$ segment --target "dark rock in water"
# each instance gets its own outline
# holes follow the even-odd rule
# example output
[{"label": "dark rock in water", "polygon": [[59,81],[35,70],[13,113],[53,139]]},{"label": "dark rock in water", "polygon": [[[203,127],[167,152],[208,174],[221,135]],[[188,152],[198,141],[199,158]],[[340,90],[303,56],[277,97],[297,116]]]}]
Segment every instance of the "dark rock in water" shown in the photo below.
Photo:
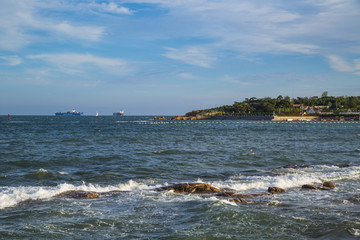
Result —
[{"label": "dark rock in water", "polygon": [[334,165],[340,168],[352,167],[354,165],[348,164],[341,164],[337,165]]},{"label": "dark rock in water", "polygon": [[218,193],[222,191],[208,184],[202,183],[185,183],[183,184],[177,184],[165,187],[163,187],[155,189],[157,191],[161,191],[168,190],[168,191],[172,190],[177,193],[188,193],[201,194]]},{"label": "dark rock in water", "polygon": [[80,199],[89,199],[98,198],[99,196],[99,194],[95,192],[89,191],[75,190],[71,190],[73,191],[68,191],[58,194],[57,197],[71,198]]},{"label": "dark rock in water", "polygon": [[285,189],[277,187],[270,187],[268,188],[268,192],[269,192],[273,194],[275,194],[287,192]]},{"label": "dark rock in water", "polygon": [[99,197],[104,197],[118,195],[120,194],[129,192],[130,191],[125,191],[113,190],[115,191],[104,192],[98,193]]},{"label": "dark rock in water", "polygon": [[304,184],[306,185],[302,185],[302,189],[317,189],[319,188],[315,186],[310,184]]},{"label": "dark rock in water", "polygon": [[243,198],[232,198],[228,200],[231,202],[245,203],[249,202]]},{"label": "dark rock in water", "polygon": [[290,168],[294,169],[303,168],[308,168],[311,166],[309,165],[285,165],[287,166],[283,166],[283,168]]},{"label": "dark rock in water", "polygon": [[323,185],[325,187],[331,188],[335,188],[335,184],[331,182],[327,181],[328,182],[324,182]]},{"label": "dark rock in water", "polygon": [[221,197],[233,197],[237,195],[236,193],[232,192],[223,192],[216,194],[216,196]]},{"label": "dark rock in water", "polygon": [[318,189],[323,190],[331,190],[331,188],[329,187],[318,187]]}]

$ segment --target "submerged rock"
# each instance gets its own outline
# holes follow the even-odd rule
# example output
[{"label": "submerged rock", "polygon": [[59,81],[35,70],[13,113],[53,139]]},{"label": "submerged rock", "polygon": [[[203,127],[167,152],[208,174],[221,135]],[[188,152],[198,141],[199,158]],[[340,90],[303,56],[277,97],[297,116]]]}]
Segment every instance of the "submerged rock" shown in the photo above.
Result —
[{"label": "submerged rock", "polygon": [[84,199],[89,199],[98,198],[99,196],[99,194],[95,192],[89,191],[76,190],[72,190],[70,191],[66,191],[55,196],[60,197],[67,198]]},{"label": "submerged rock", "polygon": [[185,183],[183,184],[176,184],[169,186],[158,188],[154,190],[159,191],[163,191],[168,190],[168,191],[172,190],[177,193],[187,193],[202,194],[217,193],[221,192],[221,190],[212,186],[208,184],[202,183]]},{"label": "submerged rock", "polygon": [[287,192],[285,189],[277,187],[270,187],[268,188],[268,192],[269,192],[273,194],[275,194]]}]

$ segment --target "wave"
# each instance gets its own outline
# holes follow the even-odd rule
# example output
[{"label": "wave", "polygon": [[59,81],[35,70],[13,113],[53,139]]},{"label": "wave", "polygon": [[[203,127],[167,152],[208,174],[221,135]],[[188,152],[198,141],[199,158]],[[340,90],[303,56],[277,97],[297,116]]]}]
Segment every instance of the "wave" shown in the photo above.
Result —
[{"label": "wave", "polygon": [[239,192],[243,192],[251,190],[262,191],[266,191],[268,187],[275,186],[287,189],[290,188],[300,187],[305,184],[319,184],[328,181],[337,181],[354,180],[359,179],[360,173],[360,166],[352,166],[345,168],[341,168],[337,166],[319,165],[315,165],[308,168],[294,169],[282,168],[278,169],[274,169],[270,175],[257,175],[251,176],[239,174],[231,177],[227,180],[220,182],[214,182],[210,184],[222,189],[227,189]]},{"label": "wave", "polygon": [[31,186],[9,187],[0,187],[0,209],[14,206],[22,202],[32,200],[47,200],[52,198],[61,193],[69,191],[82,191],[104,193],[102,192],[121,191],[139,191],[150,190],[155,187],[144,183],[139,183],[130,179],[128,182],[119,184],[114,186],[113,185],[105,186],[105,187],[97,185],[83,183],[82,185],[76,186],[75,185],[66,183],[60,184],[54,187],[46,186]]},{"label": "wave", "polygon": [[[336,166],[320,165],[317,165],[306,168],[298,168],[294,169],[288,168],[282,168],[274,169],[266,175],[251,175],[253,176],[239,174],[229,177],[228,179],[210,182],[208,183],[217,188],[227,191],[234,191],[239,194],[254,191],[252,192],[267,191],[268,187],[274,186],[286,189],[300,187],[305,184],[320,184],[326,181],[349,181],[358,180],[360,175],[360,166],[353,166],[342,168]],[[56,186],[38,186],[0,187],[0,209],[14,206],[22,202],[32,200],[49,200],[59,194],[68,191],[82,191],[102,193],[114,191],[137,192],[143,193],[148,192],[155,193],[151,190],[161,187],[169,185],[167,182],[161,183],[154,180],[143,180],[140,182],[133,180],[113,185],[103,186],[84,183],[78,186],[66,183],[59,184]],[[40,169],[34,174],[39,175],[46,175],[50,173],[44,169]],[[202,179],[198,178],[196,182],[201,183],[206,182]]]}]

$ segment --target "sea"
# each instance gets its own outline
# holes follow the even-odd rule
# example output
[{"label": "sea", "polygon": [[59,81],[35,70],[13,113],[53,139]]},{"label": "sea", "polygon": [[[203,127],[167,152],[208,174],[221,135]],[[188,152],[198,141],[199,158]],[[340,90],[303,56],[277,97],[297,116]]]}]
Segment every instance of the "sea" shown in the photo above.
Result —
[{"label": "sea", "polygon": [[[212,120],[178,121],[155,121],[152,116],[11,116],[10,122],[6,116],[0,116],[0,239],[318,239],[360,239],[360,122],[292,122]],[[223,191],[241,194],[259,194],[255,196],[244,197],[247,202],[235,202],[226,197],[219,197],[213,194],[178,193],[173,191],[156,191],[157,188],[184,183],[207,183]],[[98,193],[99,197],[90,199],[69,197],[61,195],[70,191]],[[336,187],[330,190],[302,189],[302,185],[309,184],[320,187],[324,181],[331,181]],[[264,195],[270,186],[286,189],[286,193]]]}]

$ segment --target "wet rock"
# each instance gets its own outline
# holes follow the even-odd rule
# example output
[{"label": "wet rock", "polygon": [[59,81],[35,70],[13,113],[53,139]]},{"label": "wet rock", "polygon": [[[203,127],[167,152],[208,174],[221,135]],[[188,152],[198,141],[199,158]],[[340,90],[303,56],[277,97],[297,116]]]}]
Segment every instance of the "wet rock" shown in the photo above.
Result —
[{"label": "wet rock", "polygon": [[202,183],[185,183],[183,184],[177,184],[169,186],[158,188],[154,190],[159,191],[169,190],[168,191],[172,190],[177,193],[186,193],[201,194],[218,193],[222,191],[208,184]]},{"label": "wet rock", "polygon": [[269,192],[273,194],[275,194],[287,192],[285,189],[277,187],[270,187],[268,188],[268,192]]},{"label": "wet rock", "polygon": [[237,195],[236,193],[232,192],[222,192],[217,194],[214,196],[223,197],[233,197]]},{"label": "wet rock", "polygon": [[328,181],[323,183],[323,187],[334,188],[335,188],[335,184],[331,182]]},{"label": "wet rock", "polygon": [[329,187],[318,187],[318,189],[323,190],[331,190],[331,188]]},{"label": "wet rock", "polygon": [[243,198],[232,198],[228,200],[231,202],[244,203],[245,203],[249,202]]},{"label": "wet rock", "polygon": [[315,186],[310,184],[304,184],[306,185],[302,185],[302,189],[317,189],[319,188]]},{"label": "wet rock", "polygon": [[98,193],[99,197],[105,197],[117,195],[124,193],[126,193],[130,191],[125,191],[113,190],[115,191],[104,192]]},{"label": "wet rock", "polygon": [[340,168],[344,168],[351,167],[354,165],[348,164],[341,164],[337,165],[334,165]]},{"label": "wet rock", "polygon": [[57,197],[69,198],[82,199],[89,199],[98,198],[99,196],[99,194],[95,192],[89,191],[75,190],[71,190],[73,191],[68,191],[58,194]]}]

